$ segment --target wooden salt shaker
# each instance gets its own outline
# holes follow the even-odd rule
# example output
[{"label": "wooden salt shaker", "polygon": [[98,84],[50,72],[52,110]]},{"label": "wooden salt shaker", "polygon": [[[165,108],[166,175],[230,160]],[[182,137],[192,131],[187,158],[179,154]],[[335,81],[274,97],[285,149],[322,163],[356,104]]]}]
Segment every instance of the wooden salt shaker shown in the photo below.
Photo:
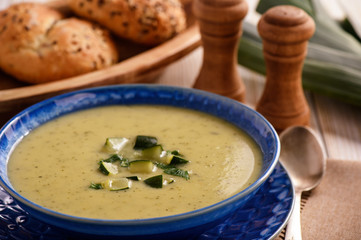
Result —
[{"label": "wooden salt shaker", "polygon": [[248,6],[245,0],[194,0],[193,5],[193,12],[198,20],[199,24],[204,52],[203,57],[203,63],[199,74],[196,80],[194,87],[200,89],[223,95],[241,101],[245,101],[245,89],[244,84],[237,70],[237,52],[239,40],[242,32],[242,27],[241,22],[248,10]]},{"label": "wooden salt shaker", "polygon": [[280,132],[290,126],[295,125],[309,125],[310,111],[303,91],[301,78],[304,59],[307,53],[307,40],[311,38],[315,30],[315,25],[313,19],[301,9],[291,6],[278,6],[268,10],[261,18],[258,24],[258,30],[260,35],[263,39],[263,51],[266,64],[266,84],[263,94],[256,107],[257,110],[268,119],[278,132]]}]

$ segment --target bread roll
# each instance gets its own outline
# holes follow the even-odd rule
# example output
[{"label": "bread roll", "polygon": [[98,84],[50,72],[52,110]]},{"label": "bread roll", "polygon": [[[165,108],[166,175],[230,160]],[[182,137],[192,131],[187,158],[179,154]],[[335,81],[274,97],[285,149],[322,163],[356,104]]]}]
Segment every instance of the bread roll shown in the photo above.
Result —
[{"label": "bread roll", "polygon": [[78,15],[97,22],[106,27],[120,37],[128,39],[138,43],[149,45],[155,45],[163,42],[169,39],[185,29],[186,25],[186,20],[184,11],[181,3],[177,0],[73,0],[68,2],[72,10]]},{"label": "bread roll", "polygon": [[10,6],[7,10],[0,11],[0,69],[20,80],[30,83],[42,83],[66,78],[89,72],[95,70],[107,67],[116,62],[118,57],[115,45],[112,41],[108,32],[89,22],[74,18],[64,19],[62,15],[57,11],[43,5],[31,3],[23,3]]}]

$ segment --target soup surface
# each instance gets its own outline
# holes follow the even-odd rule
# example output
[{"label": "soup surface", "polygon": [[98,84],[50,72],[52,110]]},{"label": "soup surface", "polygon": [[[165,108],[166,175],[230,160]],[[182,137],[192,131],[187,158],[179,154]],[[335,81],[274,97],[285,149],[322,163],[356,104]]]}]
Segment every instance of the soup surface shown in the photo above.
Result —
[{"label": "soup surface", "polygon": [[[17,191],[37,204],[64,213],[84,217],[107,219],[131,219],[157,217],[181,213],[201,208],[223,200],[240,191],[255,181],[259,174],[262,163],[262,154],[259,148],[250,137],[231,124],[210,115],[190,110],[165,106],[149,106],[107,106],[69,114],[49,122],[29,133],[15,148],[9,160],[8,172],[11,183]],[[155,136],[165,149],[178,149],[190,162],[181,167],[189,172],[190,180],[175,176],[168,176],[176,181],[161,188],[153,188],[139,182],[133,182],[130,189],[118,191],[96,190],[88,187],[93,182],[103,182],[112,177],[129,176],[129,172],[121,170],[116,176],[107,176],[99,171],[99,160],[109,158],[109,153],[102,151],[106,137],[125,137],[133,140],[136,135]],[[151,173],[131,173],[142,179],[159,174],[164,174],[160,168]]]}]

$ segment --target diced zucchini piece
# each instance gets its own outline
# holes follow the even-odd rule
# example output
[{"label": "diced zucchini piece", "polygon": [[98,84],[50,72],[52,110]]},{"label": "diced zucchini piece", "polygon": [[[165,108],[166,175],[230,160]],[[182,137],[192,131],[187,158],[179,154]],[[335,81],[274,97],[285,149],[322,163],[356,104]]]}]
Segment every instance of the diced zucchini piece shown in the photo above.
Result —
[{"label": "diced zucchini piece", "polygon": [[116,154],[114,154],[112,155],[108,158],[101,161],[113,163],[117,161],[121,161],[122,159],[122,157]]},{"label": "diced zucchini piece", "polygon": [[148,148],[143,149],[141,154],[143,158],[154,160],[159,160],[160,157],[163,151],[163,149],[161,145],[155,145],[155,146]]},{"label": "diced zucchini piece", "polygon": [[151,177],[144,180],[145,183],[151,187],[156,188],[162,188],[163,186],[163,176],[161,175],[158,175]]},{"label": "diced zucchini piece", "polygon": [[115,191],[129,189],[131,185],[131,181],[129,179],[125,178],[120,178],[118,179],[112,179],[114,180],[109,179],[106,181],[102,183],[103,188],[107,189],[111,191]]},{"label": "diced zucchini piece", "polygon": [[159,162],[169,165],[167,164],[170,164],[174,155],[173,155],[167,151],[163,151],[159,159]]},{"label": "diced zucchini piece", "polygon": [[189,162],[189,161],[181,157],[174,155],[173,156],[171,160],[170,164],[175,165],[180,164],[184,164]]},{"label": "diced zucchini piece", "polygon": [[189,162],[189,161],[181,157],[180,156],[177,151],[177,155],[175,155],[172,153],[168,151],[163,151],[159,160],[159,162],[161,162],[165,164],[173,164],[171,165],[184,164]]},{"label": "diced zucchini piece", "polygon": [[152,161],[148,160],[135,160],[130,162],[129,163],[129,171],[132,173],[149,173],[153,172],[155,167]]},{"label": "diced zucchini piece", "polygon": [[135,181],[139,181],[142,179],[140,177],[136,176],[130,176],[126,177],[127,179]]},{"label": "diced zucchini piece", "polygon": [[89,187],[90,188],[98,190],[99,189],[103,189],[103,187],[101,183],[91,183]]},{"label": "diced zucchini piece", "polygon": [[99,170],[106,175],[110,175],[108,174],[114,175],[118,173],[118,169],[117,165],[114,164],[110,162],[100,161],[100,163]]},{"label": "diced zucchini piece", "polygon": [[105,143],[104,147],[107,152],[113,153],[117,153],[121,151],[129,141],[129,139],[122,137],[109,137],[111,138],[107,138]]},{"label": "diced zucchini piece", "polygon": [[133,148],[137,150],[139,150],[156,146],[157,144],[157,138],[150,136],[148,136],[138,135],[136,138],[135,144]]}]

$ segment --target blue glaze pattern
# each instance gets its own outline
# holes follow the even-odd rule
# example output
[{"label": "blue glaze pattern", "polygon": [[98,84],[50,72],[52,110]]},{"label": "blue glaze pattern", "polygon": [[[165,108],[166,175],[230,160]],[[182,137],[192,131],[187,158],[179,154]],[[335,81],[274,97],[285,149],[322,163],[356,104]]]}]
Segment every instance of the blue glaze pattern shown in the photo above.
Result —
[{"label": "blue glaze pattern", "polygon": [[[277,164],[280,150],[280,144],[277,134],[273,128],[259,113],[244,105],[231,99],[199,90],[175,87],[154,85],[119,85],[88,89],[61,95],[41,102],[26,109],[8,122],[0,131],[0,183],[3,188],[12,195],[23,208],[33,216],[43,221],[69,230],[92,233],[92,234],[123,235],[132,236],[139,240],[138,233],[145,234],[141,237],[150,236],[169,240],[170,235],[183,239],[188,236],[189,228],[197,229],[200,233],[211,226],[223,221],[228,215],[249,202],[268,178]],[[49,210],[33,203],[19,195],[11,186],[6,174],[8,155],[19,140],[35,128],[53,119],[66,114],[85,109],[114,104],[128,105],[137,104],[153,104],[168,105],[196,110],[211,114],[224,119],[242,129],[252,137],[260,147],[263,154],[263,165],[259,179],[241,192],[225,200],[213,205],[187,213],[159,218],[131,220],[102,220],[74,217]]]},{"label": "blue glaze pattern", "polygon": [[[255,195],[247,204],[235,211],[233,215],[228,218],[222,223],[205,232],[199,236],[191,239],[198,240],[238,239],[246,240],[265,239],[273,239],[283,229],[290,215],[293,204],[293,189],[288,176],[282,166],[278,164],[270,177]],[[52,226],[42,222],[36,219],[19,207],[15,201],[0,187],[0,239],[5,240],[28,239],[45,239],[61,240],[72,239],[72,232],[62,231]],[[82,236],[85,238],[93,238],[90,236]]]}]

